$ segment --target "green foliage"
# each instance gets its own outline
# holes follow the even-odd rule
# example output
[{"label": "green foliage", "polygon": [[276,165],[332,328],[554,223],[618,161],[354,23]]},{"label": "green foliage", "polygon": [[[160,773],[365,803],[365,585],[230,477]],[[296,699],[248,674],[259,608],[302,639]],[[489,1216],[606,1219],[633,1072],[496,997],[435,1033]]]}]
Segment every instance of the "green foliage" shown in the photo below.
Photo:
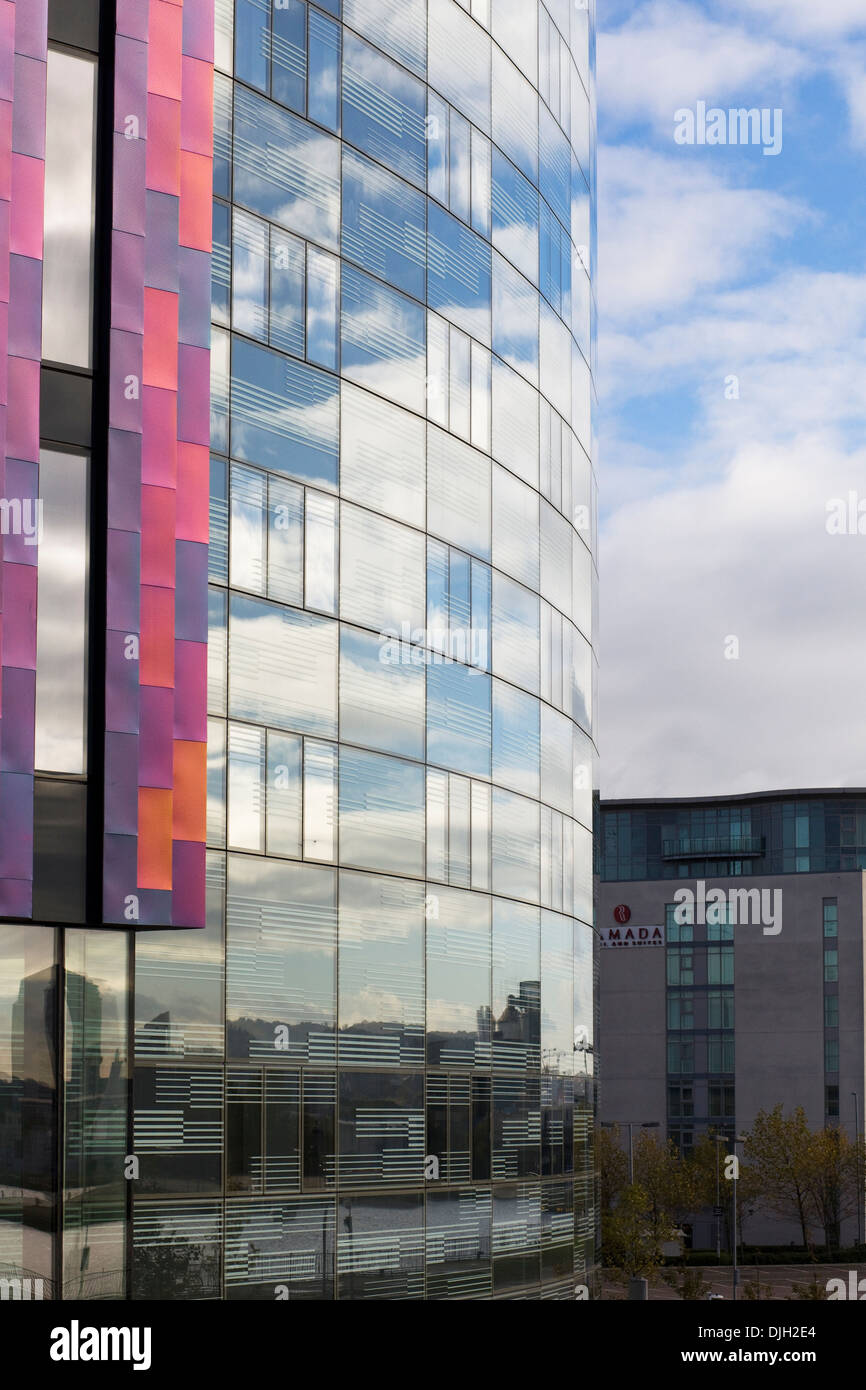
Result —
[{"label": "green foliage", "polygon": [[704,1301],[712,1286],[704,1277],[701,1269],[690,1269],[686,1267],[682,1267],[663,1276],[666,1283],[677,1292],[683,1301]]},{"label": "green foliage", "polygon": [[[838,1253],[842,1222],[856,1214],[858,1188],[866,1174],[866,1147],[862,1138],[852,1140],[840,1126],[811,1130],[801,1106],[786,1114],[780,1104],[772,1110],[759,1112],[739,1151],[741,1158],[736,1189],[738,1229],[750,1215],[760,1210],[797,1224],[808,1259],[815,1259],[818,1232],[831,1258]],[[643,1196],[642,1220],[659,1246],[670,1238],[671,1229],[689,1219],[694,1213],[720,1205],[723,1249],[730,1248],[732,1184],[724,1175],[730,1140],[717,1141],[712,1133],[701,1134],[688,1159],[682,1157],[671,1142],[645,1130],[635,1134],[633,1150],[634,1183]],[[622,1255],[627,1212],[619,1210],[628,1187],[628,1161],[624,1137],[617,1127],[596,1131],[603,1223],[614,1236],[604,1239],[605,1251],[615,1248]],[[794,1252],[773,1252],[788,1261]]]},{"label": "green foliage", "polygon": [[785,1301],[826,1301],[829,1297],[826,1287],[815,1279],[805,1285],[792,1285],[792,1291]]},{"label": "green foliage", "polygon": [[638,1183],[624,1187],[614,1206],[602,1214],[603,1263],[624,1279],[640,1277],[652,1278],[663,1262],[662,1245],[673,1237],[673,1225],[665,1215],[654,1211],[649,1195]]}]

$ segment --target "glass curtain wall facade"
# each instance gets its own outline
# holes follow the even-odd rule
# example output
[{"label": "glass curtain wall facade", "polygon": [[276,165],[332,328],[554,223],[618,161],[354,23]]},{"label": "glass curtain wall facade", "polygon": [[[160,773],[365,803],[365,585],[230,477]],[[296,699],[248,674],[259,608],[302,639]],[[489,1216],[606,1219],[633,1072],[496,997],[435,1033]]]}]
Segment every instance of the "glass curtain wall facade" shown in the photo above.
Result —
[{"label": "glass curtain wall facade", "polygon": [[593,14],[572,0],[271,0],[217,0],[213,222],[207,929],[137,935],[135,974],[133,1297],[259,1299],[571,1298],[591,1277],[595,1241],[592,866],[595,490],[593,466],[594,236]]},{"label": "glass curtain wall facade", "polygon": [[601,803],[595,841],[598,871],[603,881],[836,872],[866,869],[866,791],[833,789],[749,794],[722,800],[701,797],[695,801],[614,801]]}]

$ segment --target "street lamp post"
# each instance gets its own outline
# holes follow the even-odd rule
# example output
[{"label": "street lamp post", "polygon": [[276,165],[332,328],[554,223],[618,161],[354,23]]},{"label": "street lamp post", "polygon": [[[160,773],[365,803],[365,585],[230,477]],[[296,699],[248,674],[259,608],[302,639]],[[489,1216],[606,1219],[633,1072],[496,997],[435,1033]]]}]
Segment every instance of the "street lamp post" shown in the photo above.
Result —
[{"label": "street lamp post", "polygon": [[716,1185],[715,1220],[717,1262],[721,1263],[721,1225],[722,1209],[720,1199],[720,1145],[727,1142],[724,1135],[713,1135],[716,1148]]},{"label": "street lamp post", "polygon": [[862,1244],[863,1238],[862,1215],[863,1183],[861,1168],[860,1141],[859,1112],[858,1092],[851,1091],[854,1103],[854,1119],[856,1154],[857,1208],[857,1233],[858,1246]]},{"label": "street lamp post", "polygon": [[638,1128],[659,1128],[660,1124],[656,1121],[641,1122],[629,1121],[610,1121],[601,1123],[603,1128],[619,1128],[622,1124],[628,1128],[628,1177],[629,1185],[634,1183],[633,1132],[633,1128],[636,1124]]},{"label": "street lamp post", "polygon": [[747,1136],[739,1135],[733,1138],[733,1151],[735,1159],[732,1180],[732,1298],[736,1302],[739,1280],[738,1257],[737,1250],[738,1241],[737,1218],[737,1189],[738,1167],[737,1144],[743,1141]]}]

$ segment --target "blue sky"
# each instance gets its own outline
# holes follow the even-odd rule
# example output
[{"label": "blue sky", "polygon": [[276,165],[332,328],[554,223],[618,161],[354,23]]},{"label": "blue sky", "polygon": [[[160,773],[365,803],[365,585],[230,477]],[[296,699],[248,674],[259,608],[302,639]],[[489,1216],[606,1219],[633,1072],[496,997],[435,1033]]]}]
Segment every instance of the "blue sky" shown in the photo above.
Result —
[{"label": "blue sky", "polygon": [[[599,0],[599,339],[601,538],[601,743],[603,795],[709,795],[780,787],[866,785],[866,4],[856,0]],[[710,108],[782,109],[782,149],[767,157],[759,146],[683,145],[674,142],[675,113],[702,101]],[[828,506],[852,492],[864,502],[863,534],[828,534]]]}]

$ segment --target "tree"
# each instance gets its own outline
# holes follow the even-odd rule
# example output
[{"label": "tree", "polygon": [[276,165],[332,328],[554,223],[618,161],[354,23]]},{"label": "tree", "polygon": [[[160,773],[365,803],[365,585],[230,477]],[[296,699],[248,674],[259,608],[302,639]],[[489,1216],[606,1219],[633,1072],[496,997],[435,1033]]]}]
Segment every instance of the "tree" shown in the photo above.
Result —
[{"label": "tree", "polygon": [[825,1128],[812,1135],[806,1184],[808,1206],[817,1224],[823,1228],[826,1246],[831,1253],[839,1249],[841,1223],[844,1219],[856,1215],[858,1207],[858,1194],[860,1178],[864,1171],[862,1141],[859,1137],[853,1142],[844,1131],[838,1128]]},{"label": "tree", "polygon": [[653,1134],[642,1131],[634,1144],[634,1165],[635,1179],[646,1192],[654,1219],[662,1217],[680,1224],[701,1204],[702,1197],[697,1171],[691,1161],[683,1158],[672,1141],[661,1141]]},{"label": "tree", "polygon": [[634,1183],[625,1187],[612,1208],[604,1212],[602,1218],[603,1263],[625,1278],[650,1278],[663,1262],[662,1244],[673,1237],[673,1224],[661,1214],[654,1216],[651,1210],[651,1200],[640,1184]]},{"label": "tree", "polygon": [[600,1127],[595,1130],[596,1155],[600,1181],[600,1203],[603,1212],[611,1210],[620,1194],[628,1184],[628,1160],[621,1143],[619,1126],[610,1128]]},{"label": "tree", "polygon": [[813,1139],[802,1107],[798,1107],[788,1116],[783,1115],[783,1105],[779,1104],[770,1112],[762,1110],[758,1114],[744,1144],[744,1155],[762,1205],[786,1220],[795,1220],[800,1227],[804,1248],[811,1249],[811,1227],[814,1220],[815,1202],[814,1156]]},{"label": "tree", "polygon": [[664,1279],[668,1286],[675,1290],[683,1301],[705,1301],[712,1288],[711,1284],[704,1278],[703,1272],[699,1269],[689,1269],[684,1267],[672,1271],[664,1275]]}]

